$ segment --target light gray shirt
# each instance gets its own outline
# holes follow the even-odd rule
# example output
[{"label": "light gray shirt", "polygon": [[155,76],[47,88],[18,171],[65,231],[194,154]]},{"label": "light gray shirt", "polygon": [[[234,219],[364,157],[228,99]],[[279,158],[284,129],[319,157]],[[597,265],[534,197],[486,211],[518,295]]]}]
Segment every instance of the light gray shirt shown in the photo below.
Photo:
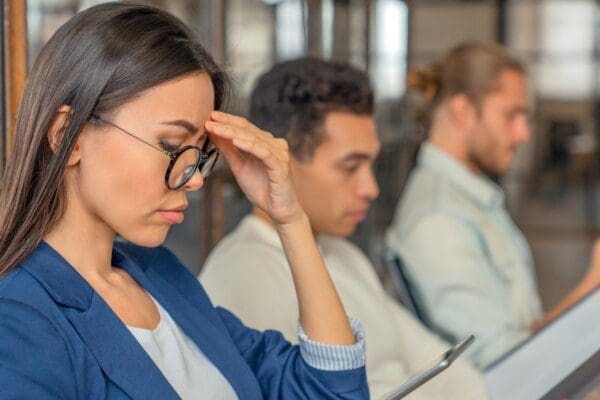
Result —
[{"label": "light gray shirt", "polygon": [[476,175],[452,157],[426,142],[420,151],[417,167],[412,173],[386,238],[387,244],[399,254],[404,264],[409,280],[415,289],[420,306],[438,331],[455,341],[473,332],[477,340],[466,354],[479,366],[484,367],[509,350],[529,335],[531,325],[543,315],[530,250],[524,237],[509,216],[504,205],[504,194],[500,187],[484,176]]}]

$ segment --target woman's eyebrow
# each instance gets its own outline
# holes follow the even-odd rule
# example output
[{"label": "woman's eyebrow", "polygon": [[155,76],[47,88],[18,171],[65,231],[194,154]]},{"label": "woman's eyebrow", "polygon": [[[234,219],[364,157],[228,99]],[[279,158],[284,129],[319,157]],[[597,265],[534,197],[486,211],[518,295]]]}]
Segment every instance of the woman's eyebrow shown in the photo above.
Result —
[{"label": "woman's eyebrow", "polygon": [[179,119],[177,120],[169,121],[165,121],[161,123],[162,125],[175,126],[183,127],[186,130],[188,134],[193,135],[197,133],[198,131],[198,127],[186,120]]}]

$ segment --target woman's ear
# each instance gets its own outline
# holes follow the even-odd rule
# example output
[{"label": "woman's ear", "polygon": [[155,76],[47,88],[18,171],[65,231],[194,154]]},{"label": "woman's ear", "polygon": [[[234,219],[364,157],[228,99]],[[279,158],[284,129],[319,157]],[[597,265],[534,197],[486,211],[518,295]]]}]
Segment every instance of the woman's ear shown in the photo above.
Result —
[{"label": "woman's ear", "polygon": [[[70,106],[66,105],[62,105],[57,111],[48,131],[48,140],[51,150],[55,153],[64,133],[68,126],[69,120],[69,115],[72,110]],[[67,166],[75,165],[79,161],[80,155],[80,149],[79,137],[77,142],[73,148],[67,162]]]},{"label": "woman's ear", "polygon": [[57,111],[52,121],[47,135],[49,144],[53,152],[57,152],[56,151],[61,140],[68,123],[68,117],[71,110],[70,106],[62,105]]}]

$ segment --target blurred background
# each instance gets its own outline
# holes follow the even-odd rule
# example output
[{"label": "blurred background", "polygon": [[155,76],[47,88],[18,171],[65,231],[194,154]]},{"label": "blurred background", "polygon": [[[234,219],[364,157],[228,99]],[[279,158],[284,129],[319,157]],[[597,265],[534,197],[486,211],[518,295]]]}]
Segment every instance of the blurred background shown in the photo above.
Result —
[{"label": "blurred background", "polygon": [[[256,76],[276,62],[307,54],[349,62],[368,71],[376,92],[376,117],[383,148],[375,169],[382,193],[353,239],[373,259],[385,284],[389,278],[379,263],[383,231],[388,225],[419,146],[427,134],[409,117],[410,96],[405,95],[405,79],[408,67],[428,64],[459,42],[474,39],[498,41],[507,47],[528,64],[531,93],[533,139],[520,150],[512,169],[502,180],[511,213],[533,248],[540,288],[545,308],[550,308],[580,279],[588,265],[592,239],[600,233],[600,0],[192,0],[142,1],[166,9],[181,18],[198,33],[203,43],[234,79],[235,90],[228,106],[228,111],[246,115],[248,95]],[[26,74],[41,48],[56,29],[76,12],[102,1],[48,0],[5,0],[0,9],[3,23],[1,49],[4,56],[1,68],[2,134],[0,138],[0,169],[10,149],[13,121]],[[186,223],[171,230],[167,243],[193,272],[197,273],[211,248],[250,209],[225,166],[221,165],[202,191],[191,195]]]}]

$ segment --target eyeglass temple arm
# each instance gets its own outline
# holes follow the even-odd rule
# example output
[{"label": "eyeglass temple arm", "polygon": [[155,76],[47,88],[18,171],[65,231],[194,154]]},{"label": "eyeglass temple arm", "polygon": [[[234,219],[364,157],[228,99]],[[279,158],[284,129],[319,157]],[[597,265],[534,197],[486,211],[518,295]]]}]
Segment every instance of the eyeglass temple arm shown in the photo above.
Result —
[{"label": "eyeglass temple arm", "polygon": [[92,116],[92,117],[109,125],[132,137],[153,148],[170,157],[171,158],[173,158],[173,154],[170,152],[166,150],[160,148],[135,135],[118,126],[113,123],[102,118],[96,116]]}]

